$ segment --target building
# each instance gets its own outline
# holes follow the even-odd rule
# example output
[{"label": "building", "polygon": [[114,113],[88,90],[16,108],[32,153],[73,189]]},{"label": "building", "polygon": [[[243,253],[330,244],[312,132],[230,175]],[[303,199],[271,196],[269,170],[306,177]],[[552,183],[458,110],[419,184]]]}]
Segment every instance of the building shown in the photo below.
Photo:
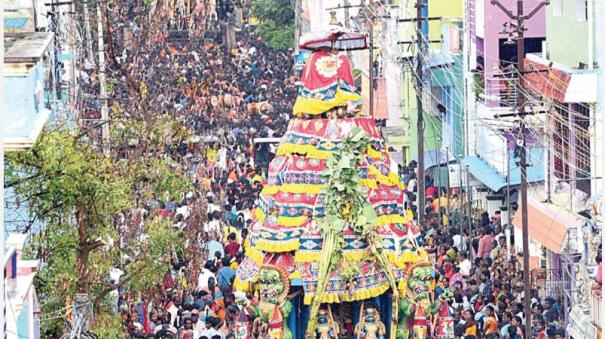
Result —
[{"label": "building", "polygon": [[3,107],[5,124],[4,128],[5,136],[4,147],[8,150],[17,150],[33,145],[52,113],[60,81],[59,65],[56,57],[58,52],[53,32],[48,31],[51,16],[47,12],[43,1],[10,0],[5,2],[4,11],[5,18],[4,23],[4,100]]},{"label": "building", "polygon": [[[4,138],[2,146],[8,151],[17,151],[33,146],[44,129],[52,122],[62,119],[69,95],[60,96],[64,86],[73,92],[75,81],[75,77],[65,77],[65,66],[73,68],[69,61],[74,59],[63,53],[62,46],[68,46],[65,40],[74,37],[58,34],[51,28],[66,27],[65,22],[71,20],[69,15],[62,14],[73,9],[66,6],[49,6],[50,13],[42,0],[7,0],[4,4],[4,72],[3,77],[4,85],[3,120]],[[5,273],[5,295],[1,296],[6,306],[4,310],[6,314],[4,332],[6,338],[40,338],[40,307],[33,282],[40,265],[39,261],[24,260],[21,256],[27,235],[10,233],[21,228],[23,223],[30,223],[27,206],[13,203],[11,190],[7,188],[4,209],[4,229],[10,234],[6,240],[4,265]],[[42,225],[34,225],[34,230]]]},{"label": "building", "polygon": [[22,257],[23,248],[27,238],[27,235],[13,233],[8,236],[6,243],[7,252],[4,254],[5,290],[5,313],[6,329],[5,338],[10,339],[25,338],[40,339],[40,318],[41,308],[33,281],[40,267],[40,260],[24,260]]},{"label": "building", "polygon": [[[448,137],[452,137],[455,131],[442,126],[442,119],[449,108],[450,117],[462,112],[455,112],[453,108],[460,109],[461,96],[457,104],[453,98],[463,93],[454,93],[452,86],[456,81],[451,75],[450,69],[455,63],[454,53],[459,53],[460,39],[456,37],[460,32],[453,27],[461,28],[460,20],[463,15],[463,1],[434,1],[428,0],[424,16],[440,18],[436,20],[429,20],[429,24],[423,24],[422,32],[430,54],[423,60],[427,74],[422,75],[423,81],[432,89],[424,91],[423,96],[424,120],[425,124],[424,133],[424,140],[425,159],[436,165],[444,161],[443,156],[446,147],[442,144],[445,132]],[[417,76],[413,65],[407,75],[402,82],[402,89],[404,100],[403,109],[409,113],[409,160],[418,159],[417,136],[417,108],[415,84]],[[415,41],[417,30],[415,21],[405,24],[401,36],[404,41]],[[407,1],[401,5],[404,18],[412,18],[416,17],[415,1]]]},{"label": "building", "polygon": [[[501,34],[511,20],[489,0],[469,0],[464,13],[466,25],[463,34],[463,52],[466,101],[465,130],[465,158],[462,163],[480,184],[473,188],[475,205],[486,208],[491,215],[497,210],[502,210],[515,203],[517,187],[520,182],[520,170],[518,164],[519,149],[516,145],[520,135],[516,122],[511,118],[500,118],[499,115],[512,113],[516,104],[515,89],[516,74],[511,67],[516,61],[516,45],[509,40],[509,36]],[[544,181],[543,156],[545,156],[542,139],[528,134],[526,140],[528,151],[528,183],[536,183]],[[540,52],[545,38],[545,15],[543,7],[526,23],[525,40],[526,52]],[[524,1],[524,10],[527,14],[540,3],[536,0]],[[528,122],[529,130],[539,129],[542,121],[537,117]],[[499,1],[507,8],[516,9],[516,0]],[[507,212],[502,224],[510,223]],[[537,109],[530,106],[531,110]]]},{"label": "building", "polygon": [[532,71],[526,76],[530,102],[540,102],[548,115],[545,120],[547,145],[545,197],[551,197],[563,189],[566,199],[555,200],[556,208],[565,209],[564,213],[580,222],[568,229],[566,242],[575,240],[576,245],[566,249],[566,262],[560,267],[563,272],[567,271],[568,276],[562,279],[570,282],[571,289],[565,292],[571,306],[568,331],[572,338],[596,338],[601,331],[600,325],[601,313],[598,305],[602,297],[588,286],[596,269],[596,248],[601,242],[602,226],[595,208],[590,207],[600,192],[595,189],[600,174],[597,156],[602,148],[596,141],[597,136],[605,132],[594,127],[598,126],[595,109],[598,101],[597,84],[598,69],[596,47],[598,37],[595,33],[595,22],[601,18],[594,13],[595,0],[569,2],[553,0],[545,12],[546,36],[542,52],[527,54],[525,65]]},{"label": "building", "polygon": [[[513,227],[508,230],[515,240],[515,251],[522,251],[521,213],[512,213],[519,202],[517,193],[520,177],[518,162],[520,131],[516,121],[505,116],[513,113],[517,102],[516,85],[521,75],[525,81],[523,91],[526,101],[526,129],[525,136],[527,148],[529,195],[528,203],[530,268],[533,287],[540,289],[545,296],[557,297],[564,302],[565,315],[570,324],[572,337],[593,338],[600,329],[590,324],[591,315],[589,305],[588,293],[584,293],[584,283],[595,270],[594,254],[602,228],[597,222],[598,218],[587,216],[588,205],[595,195],[593,178],[599,176],[593,167],[596,162],[594,111],[597,101],[597,80],[594,62],[596,58],[592,6],[594,1],[567,2],[558,0],[541,9],[530,19],[526,20],[524,74],[516,73],[516,42],[510,32],[509,18],[489,0],[469,0],[465,15],[468,26],[465,30],[465,67],[469,132],[467,136],[467,155],[463,162],[478,182],[473,188],[474,205],[486,208],[492,214],[501,210],[503,223]],[[528,13],[538,6],[540,1],[525,1],[524,13]],[[507,8],[515,10],[515,1],[500,1]]]},{"label": "building", "polygon": [[5,136],[4,147],[8,150],[15,150],[29,147],[34,144],[48,119],[51,112],[51,106],[49,92],[52,92],[53,82],[53,72],[52,47],[53,34],[49,32],[26,32],[22,33],[6,33],[4,37],[5,52],[4,63],[4,119],[5,123],[4,130]]}]

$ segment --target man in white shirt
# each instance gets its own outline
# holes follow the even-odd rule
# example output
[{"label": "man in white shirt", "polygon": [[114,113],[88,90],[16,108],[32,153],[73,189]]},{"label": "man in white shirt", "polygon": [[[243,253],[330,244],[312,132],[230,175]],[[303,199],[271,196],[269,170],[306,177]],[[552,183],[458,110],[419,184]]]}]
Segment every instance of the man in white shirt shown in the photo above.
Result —
[{"label": "man in white shirt", "polygon": [[466,251],[466,244],[463,237],[459,234],[455,234],[452,238],[453,242],[453,247],[457,248],[458,252],[462,252]]},{"label": "man in white shirt", "polygon": [[214,274],[209,270],[212,266],[212,262],[208,262],[207,261],[204,267],[198,276],[197,291],[206,290],[208,287],[208,280],[210,277],[214,277]]},{"label": "man in white shirt", "polygon": [[220,210],[219,206],[213,203],[212,199],[209,199],[207,206],[207,213],[209,214],[216,211],[220,211]]},{"label": "man in white shirt", "polygon": [[224,335],[216,329],[216,328],[220,326],[221,322],[220,319],[213,317],[209,317],[206,322],[207,329],[201,333],[202,336],[206,336],[207,338],[211,338],[214,336],[218,336],[222,339],[224,338]]},{"label": "man in white shirt", "polygon": [[206,330],[206,326],[204,321],[203,320],[199,318],[199,310],[195,309],[193,309],[191,313],[193,324],[193,328],[199,333],[198,337],[201,336],[201,333]]},{"label": "man in white shirt", "polygon": [[177,208],[176,211],[175,215],[182,215],[184,220],[188,218],[190,214],[190,209],[188,205],[184,205]]},{"label": "man in white shirt", "polygon": [[460,262],[459,267],[461,275],[466,278],[470,276],[471,268],[472,268],[472,264],[466,252],[461,252],[460,255]]},{"label": "man in white shirt", "polygon": [[221,227],[220,228],[220,224],[219,220],[215,219],[213,220],[208,222],[204,224],[204,231],[208,233],[219,232]]}]

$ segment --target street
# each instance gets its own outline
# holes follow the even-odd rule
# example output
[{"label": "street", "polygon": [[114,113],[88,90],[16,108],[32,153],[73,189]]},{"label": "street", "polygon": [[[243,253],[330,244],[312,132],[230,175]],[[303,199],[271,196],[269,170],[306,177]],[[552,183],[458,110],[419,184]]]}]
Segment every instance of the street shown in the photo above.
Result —
[{"label": "street", "polygon": [[594,0],[579,2],[528,0],[403,0],[398,3],[321,0],[124,0],[83,2],[34,0],[29,3],[9,0],[4,6],[4,40],[3,153],[3,237],[0,247],[5,256],[2,327],[6,338],[150,338],[195,339],[388,338],[493,339],[600,338],[602,317],[602,243],[605,129],[600,115],[605,97],[602,19],[605,6]]}]

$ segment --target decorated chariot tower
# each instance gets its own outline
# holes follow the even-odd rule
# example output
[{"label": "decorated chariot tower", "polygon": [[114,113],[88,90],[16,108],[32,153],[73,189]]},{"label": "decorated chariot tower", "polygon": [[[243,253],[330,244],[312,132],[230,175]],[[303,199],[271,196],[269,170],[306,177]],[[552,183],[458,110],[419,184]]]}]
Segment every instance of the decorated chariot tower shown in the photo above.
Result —
[{"label": "decorated chariot tower", "polygon": [[[292,334],[318,338],[335,338],[347,331],[361,338],[395,337],[400,313],[399,291],[405,292],[406,270],[417,262],[426,260],[426,255],[415,243],[418,232],[404,206],[405,189],[396,172],[384,141],[373,119],[361,113],[362,98],[356,90],[349,60],[343,51],[367,49],[366,36],[334,25],[330,30],[303,36],[299,48],[312,51],[302,72],[298,97],[293,109],[293,116],[269,166],[267,183],[257,201],[249,237],[245,250],[246,258],[238,269],[235,287],[258,296],[258,317],[252,331],[254,338],[291,338]],[[293,311],[289,299],[296,285],[303,296],[303,304],[310,305],[307,324],[293,333],[287,326],[286,316],[303,316]],[[360,314],[340,323],[332,313],[333,307],[345,308],[347,303],[357,303]],[[375,305],[365,301],[389,293],[392,306],[388,315],[380,315]]]}]

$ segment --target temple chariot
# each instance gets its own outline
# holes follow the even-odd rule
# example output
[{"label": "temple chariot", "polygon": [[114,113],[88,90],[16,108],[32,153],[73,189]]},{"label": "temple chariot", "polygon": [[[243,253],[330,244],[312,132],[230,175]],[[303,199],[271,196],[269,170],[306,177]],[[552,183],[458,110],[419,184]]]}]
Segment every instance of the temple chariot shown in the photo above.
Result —
[{"label": "temple chariot", "polygon": [[300,49],[311,50],[301,74],[301,85],[289,125],[268,168],[268,181],[256,203],[253,222],[245,249],[246,258],[237,270],[235,289],[255,296],[255,314],[252,323],[240,322],[239,338],[422,338],[432,334],[438,337],[437,329],[443,323],[435,324],[436,302],[431,297],[434,275],[426,254],[418,243],[420,233],[410,212],[404,209],[405,186],[400,180],[379,129],[372,118],[362,115],[363,101],[354,84],[350,62],[344,51],[367,49],[367,40],[364,34],[333,26],[328,31],[309,33],[301,38]]}]

